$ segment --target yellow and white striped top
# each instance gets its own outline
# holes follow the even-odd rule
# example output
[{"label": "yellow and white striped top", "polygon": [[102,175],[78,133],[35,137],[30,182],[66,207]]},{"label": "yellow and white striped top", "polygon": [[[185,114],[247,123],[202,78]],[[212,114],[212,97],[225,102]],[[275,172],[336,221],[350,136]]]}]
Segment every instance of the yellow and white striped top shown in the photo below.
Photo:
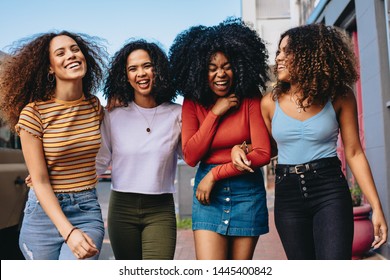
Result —
[{"label": "yellow and white striped top", "polygon": [[101,141],[100,132],[101,106],[97,97],[93,97],[87,100],[84,96],[78,100],[72,101],[65,101],[54,99],[48,101],[34,102],[27,104],[20,114],[19,120],[15,127],[17,132],[23,129],[42,140],[43,148],[51,184],[53,188],[54,192],[75,192],[95,188],[97,181],[97,177],[95,165],[95,159],[100,146]]}]

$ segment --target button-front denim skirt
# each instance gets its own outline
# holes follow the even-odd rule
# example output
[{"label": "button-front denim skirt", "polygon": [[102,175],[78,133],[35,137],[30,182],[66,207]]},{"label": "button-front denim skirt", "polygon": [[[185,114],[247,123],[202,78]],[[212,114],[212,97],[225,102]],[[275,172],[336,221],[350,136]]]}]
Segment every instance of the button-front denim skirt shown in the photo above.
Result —
[{"label": "button-front denim skirt", "polygon": [[223,235],[232,236],[257,236],[269,232],[268,221],[268,213],[266,201],[266,194],[263,177],[261,170],[259,169],[254,172],[221,180],[216,183],[211,193],[210,201],[210,205],[203,205],[197,200],[195,194],[198,185],[202,178],[216,165],[201,163],[196,173],[193,197],[192,216],[192,230],[208,230],[216,232]]}]

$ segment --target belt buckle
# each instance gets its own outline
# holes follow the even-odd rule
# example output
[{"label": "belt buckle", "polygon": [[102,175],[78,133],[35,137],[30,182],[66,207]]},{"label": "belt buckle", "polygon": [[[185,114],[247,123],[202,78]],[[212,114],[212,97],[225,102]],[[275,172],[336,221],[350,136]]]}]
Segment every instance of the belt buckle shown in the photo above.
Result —
[{"label": "belt buckle", "polygon": [[[301,174],[305,172],[307,168],[306,167],[304,164],[302,164],[294,166],[295,172],[297,174]],[[303,171],[300,170],[301,167]]]}]

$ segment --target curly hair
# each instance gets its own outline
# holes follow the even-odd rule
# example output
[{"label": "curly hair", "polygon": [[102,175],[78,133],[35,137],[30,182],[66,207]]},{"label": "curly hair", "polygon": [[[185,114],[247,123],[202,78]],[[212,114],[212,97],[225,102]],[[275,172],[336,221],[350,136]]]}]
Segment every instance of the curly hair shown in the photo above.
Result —
[{"label": "curly hair", "polygon": [[[278,81],[273,89],[272,95],[275,100],[290,89],[290,83],[297,84],[298,90],[303,93],[302,97],[297,100],[302,107],[308,107],[314,102],[323,105],[329,100],[333,100],[338,96],[342,96],[358,80],[357,62],[352,45],[353,45],[348,35],[340,29],[336,27],[326,26],[323,24],[311,24],[293,28],[281,34],[279,44],[285,36],[289,36],[285,52],[287,57],[286,66],[290,74],[290,81],[289,83]],[[303,106],[302,102],[307,99],[308,105]],[[277,70],[275,66],[274,72],[277,76]]]},{"label": "curly hair", "polygon": [[154,80],[152,95],[155,99],[157,104],[172,101],[176,98],[176,93],[173,88],[169,70],[169,64],[167,55],[157,43],[151,42],[141,39],[131,39],[117,52],[116,52],[110,63],[108,74],[104,88],[104,91],[103,95],[108,99],[114,98],[127,106],[130,102],[134,100],[134,90],[128,80],[126,67],[127,59],[131,52],[141,49],[146,51],[149,55],[153,66]]},{"label": "curly hair", "polygon": [[231,91],[234,92],[239,99],[256,96],[266,89],[266,83],[268,80],[268,66],[267,64],[268,54],[264,43],[255,30],[238,18],[231,17],[215,26],[207,27],[202,25],[194,26],[180,33],[175,39],[169,51],[170,63],[174,86],[183,97],[190,99],[206,107],[214,103],[213,94],[208,84],[208,69],[210,60],[213,54],[220,51],[227,56],[232,67],[233,75],[233,85]]},{"label": "curly hair", "polygon": [[82,80],[83,84],[83,90],[86,98],[90,98],[100,87],[104,74],[105,63],[107,56],[107,52],[101,43],[102,39],[84,34],[78,34],[65,31],[58,32],[42,33],[15,42],[10,54],[2,65],[2,70],[0,74],[0,109],[2,112],[2,116],[7,122],[12,130],[18,120],[20,112],[28,103],[36,101],[44,101],[52,98],[56,85],[55,81],[49,82],[48,77],[48,73],[50,65],[49,50],[51,40],[55,37],[63,35],[70,37],[77,43],[86,60],[87,70],[85,75]]}]

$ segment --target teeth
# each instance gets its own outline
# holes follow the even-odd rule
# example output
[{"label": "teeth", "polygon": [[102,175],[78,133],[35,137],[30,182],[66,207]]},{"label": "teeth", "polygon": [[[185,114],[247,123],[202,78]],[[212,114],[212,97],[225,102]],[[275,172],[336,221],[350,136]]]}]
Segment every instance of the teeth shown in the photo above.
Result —
[{"label": "teeth", "polygon": [[149,82],[147,81],[142,81],[138,82],[138,84],[147,84]]},{"label": "teeth", "polygon": [[81,64],[79,62],[75,62],[70,64],[65,68],[73,68],[78,66]]},{"label": "teeth", "polygon": [[223,81],[225,82],[215,82],[216,85],[226,85],[227,83],[227,81]]}]

